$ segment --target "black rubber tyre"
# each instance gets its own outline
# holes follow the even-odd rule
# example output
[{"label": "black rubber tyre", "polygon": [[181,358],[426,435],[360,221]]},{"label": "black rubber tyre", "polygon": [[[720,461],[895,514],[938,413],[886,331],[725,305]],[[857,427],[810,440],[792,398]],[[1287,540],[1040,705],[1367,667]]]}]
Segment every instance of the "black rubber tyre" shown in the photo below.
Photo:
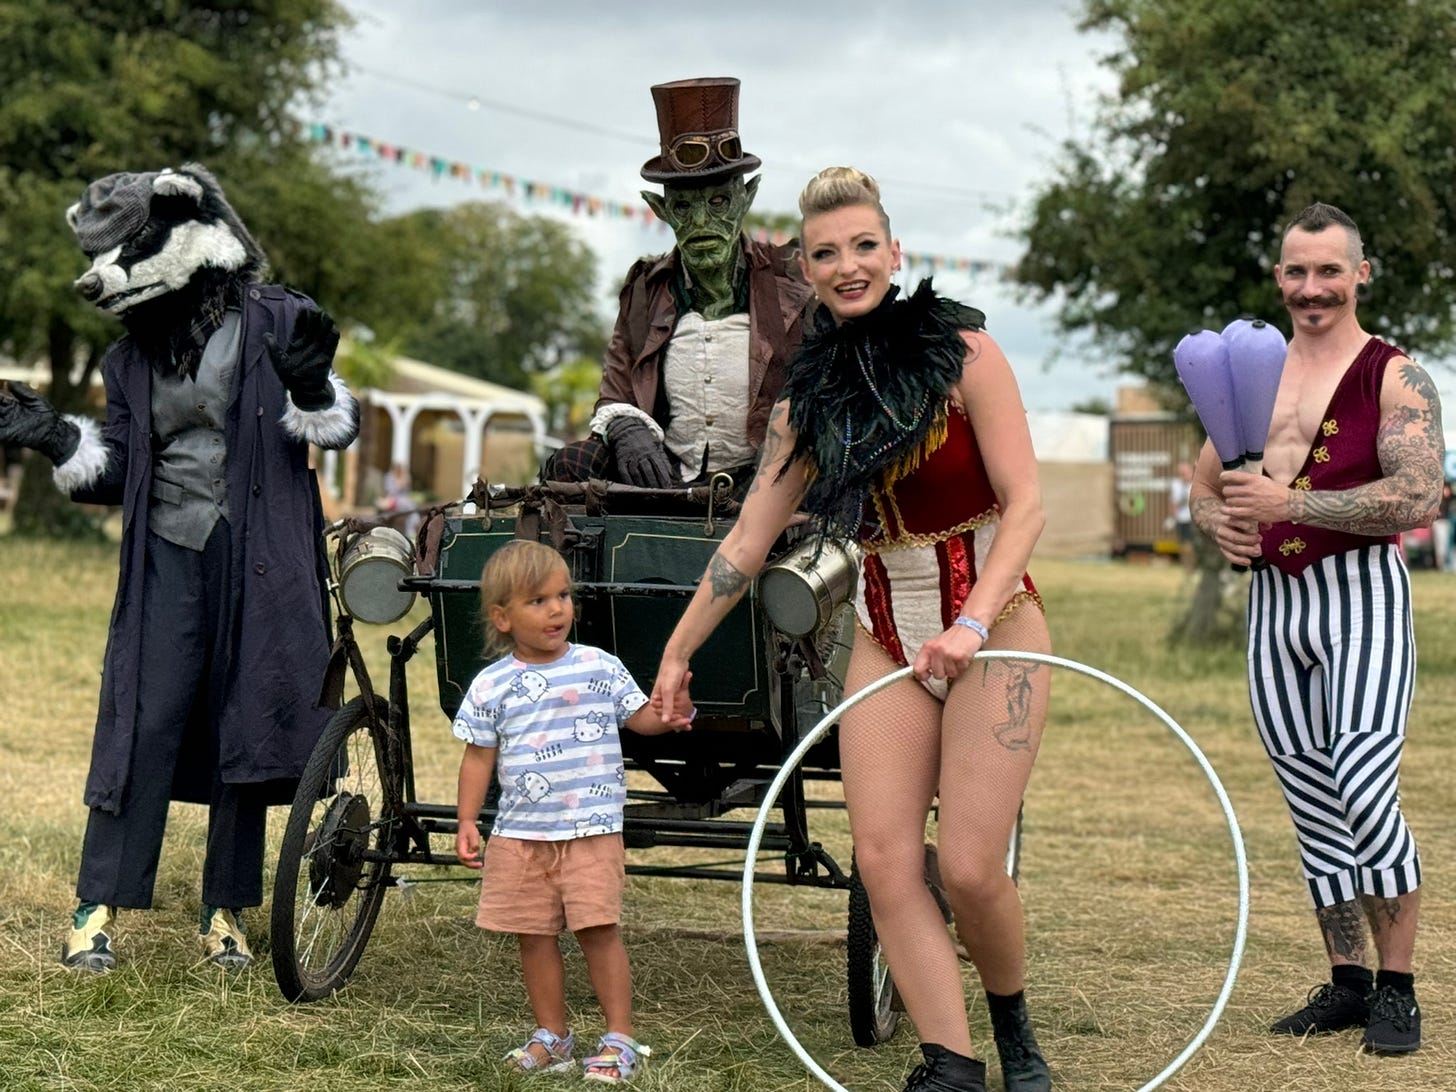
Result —
[{"label": "black rubber tyre", "polygon": [[271,921],[271,951],[276,980],[284,997],[295,1003],[323,998],[344,984],[362,955],[390,879],[395,828],[385,799],[400,800],[398,771],[388,771],[383,738],[376,738],[387,722],[387,703],[376,698],[376,717],[369,717],[362,696],[345,704],[332,718],[311,755],[297,789],[284,834],[273,890]]},{"label": "black rubber tyre", "polygon": [[856,866],[852,864],[849,889],[847,947],[848,977],[848,1004],[852,1036],[858,1046],[871,1047],[891,1039],[902,1015],[897,1007],[894,984],[883,956],[871,914],[870,903]]}]

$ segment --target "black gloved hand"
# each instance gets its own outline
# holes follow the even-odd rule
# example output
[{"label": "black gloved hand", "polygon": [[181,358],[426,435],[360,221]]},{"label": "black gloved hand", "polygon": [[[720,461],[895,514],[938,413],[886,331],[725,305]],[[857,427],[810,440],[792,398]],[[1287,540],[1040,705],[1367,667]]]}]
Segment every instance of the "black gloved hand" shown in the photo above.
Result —
[{"label": "black gloved hand", "polygon": [[280,349],[273,334],[269,332],[264,334],[264,341],[275,370],[284,384],[293,402],[300,410],[313,411],[326,409],[333,405],[335,396],[330,377],[330,370],[340,335],[337,327],[329,315],[321,310],[305,310],[296,318],[290,342],[286,350]]},{"label": "black gloved hand", "polygon": [[72,456],[79,445],[81,434],[77,426],[63,417],[49,402],[23,382],[9,382],[7,395],[0,392],[0,444],[15,445],[32,449],[46,456],[54,465],[59,466]]},{"label": "black gloved hand", "polygon": [[650,488],[668,488],[681,484],[674,473],[671,461],[663,444],[644,421],[630,416],[616,418],[607,428],[606,438],[615,463],[619,480],[633,485]]}]

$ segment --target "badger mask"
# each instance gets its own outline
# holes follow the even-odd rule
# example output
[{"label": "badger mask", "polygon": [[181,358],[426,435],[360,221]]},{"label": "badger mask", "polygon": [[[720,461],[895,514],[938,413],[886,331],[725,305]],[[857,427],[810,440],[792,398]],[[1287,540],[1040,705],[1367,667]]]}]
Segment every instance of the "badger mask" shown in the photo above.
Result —
[{"label": "badger mask", "polygon": [[263,254],[226,199],[216,179],[201,165],[187,163],[175,170],[112,174],[88,185],[79,202],[67,209],[66,218],[92,265],[74,284],[83,297],[100,309],[121,319],[132,335],[148,341],[163,341],[183,332],[209,302],[232,301],[239,285],[259,280],[266,262]]}]

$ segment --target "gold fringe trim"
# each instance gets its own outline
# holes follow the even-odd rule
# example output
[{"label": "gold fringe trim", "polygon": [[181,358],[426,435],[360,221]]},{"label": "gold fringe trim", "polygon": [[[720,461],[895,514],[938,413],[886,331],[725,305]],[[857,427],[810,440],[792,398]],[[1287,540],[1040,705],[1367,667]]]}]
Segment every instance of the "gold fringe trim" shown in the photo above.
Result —
[{"label": "gold fringe trim", "polygon": [[888,492],[896,482],[912,473],[947,440],[948,432],[948,418],[943,407],[930,427],[924,440],[907,453],[897,462],[882,472],[880,487]]}]

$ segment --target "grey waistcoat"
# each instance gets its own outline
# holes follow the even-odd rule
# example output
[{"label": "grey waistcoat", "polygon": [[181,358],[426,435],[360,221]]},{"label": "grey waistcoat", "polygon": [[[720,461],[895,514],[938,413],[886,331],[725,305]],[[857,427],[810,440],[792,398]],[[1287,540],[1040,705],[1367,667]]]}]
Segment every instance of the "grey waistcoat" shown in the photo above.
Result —
[{"label": "grey waistcoat", "polygon": [[218,520],[227,518],[225,418],[232,395],[240,354],[241,330],[240,312],[229,310],[220,326],[207,341],[195,379],[185,376],[153,376],[151,401],[155,464],[147,525],[164,540],[201,552]]}]

